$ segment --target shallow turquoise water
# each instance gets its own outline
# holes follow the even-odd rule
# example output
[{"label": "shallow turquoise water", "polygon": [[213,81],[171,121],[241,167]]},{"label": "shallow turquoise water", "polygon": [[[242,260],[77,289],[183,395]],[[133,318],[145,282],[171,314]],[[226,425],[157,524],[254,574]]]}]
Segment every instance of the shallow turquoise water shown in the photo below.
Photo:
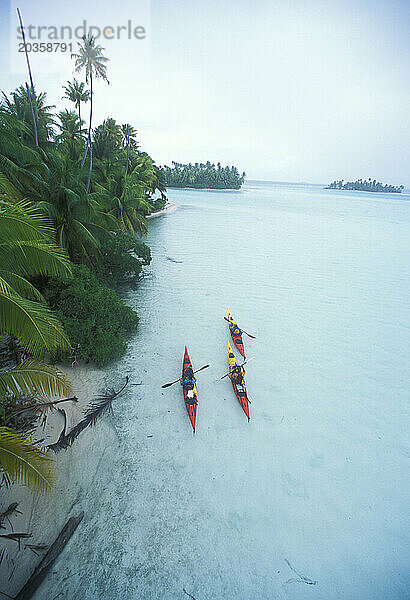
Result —
[{"label": "shallow turquoise water", "polygon": [[[84,493],[80,503],[87,512],[80,539],[67,549],[35,598],[44,600],[62,592],[64,598],[103,599],[187,599],[184,589],[197,600],[293,598],[383,600],[405,598],[408,589],[409,543],[405,520],[409,488],[407,423],[409,334],[410,197],[356,192],[332,192],[319,187],[249,182],[241,192],[170,190],[170,199],[180,204],[177,210],[151,221],[149,239],[154,259],[137,291],[127,291],[127,301],[140,312],[141,325],[126,357],[106,371],[107,379],[126,372],[144,385],[132,388],[116,401],[114,422],[120,437],[106,449],[102,466],[110,472]],[[246,371],[251,402],[251,421],[248,425],[228,380],[218,380],[226,371],[227,328],[223,318],[228,307],[241,326],[258,336],[256,340],[244,338],[248,356],[256,356]],[[162,391],[161,384],[179,376],[185,343],[195,367],[211,362],[211,367],[198,375],[199,404],[196,436],[192,433],[178,385]],[[79,459],[79,471],[92,461],[93,433],[88,434],[90,454]]]}]

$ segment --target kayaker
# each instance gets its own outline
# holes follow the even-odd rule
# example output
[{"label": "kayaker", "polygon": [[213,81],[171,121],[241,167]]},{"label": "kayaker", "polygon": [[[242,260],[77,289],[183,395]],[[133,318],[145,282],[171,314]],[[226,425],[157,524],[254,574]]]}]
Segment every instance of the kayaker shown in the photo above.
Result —
[{"label": "kayaker", "polygon": [[237,385],[243,385],[244,381],[244,376],[245,370],[243,366],[236,364],[232,369],[230,373],[230,377],[233,382]]},{"label": "kayaker", "polygon": [[182,379],[181,380],[181,386],[182,384],[184,390],[188,392],[188,397],[191,398],[193,397],[193,389],[195,385],[196,381],[192,368],[190,366],[185,372]]},{"label": "kayaker", "polygon": [[238,326],[237,324],[232,324],[231,326],[230,324],[231,334],[232,336],[237,337],[241,336],[243,332]]},{"label": "kayaker", "polygon": [[193,378],[194,374],[192,367],[193,366],[188,366],[184,373],[184,377],[186,377]]}]

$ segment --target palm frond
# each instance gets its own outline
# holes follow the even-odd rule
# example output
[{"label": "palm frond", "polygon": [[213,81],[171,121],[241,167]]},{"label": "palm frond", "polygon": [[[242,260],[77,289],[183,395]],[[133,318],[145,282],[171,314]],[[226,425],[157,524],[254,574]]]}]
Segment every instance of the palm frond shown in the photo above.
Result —
[{"label": "palm frond", "polygon": [[2,234],[2,241],[15,241],[16,239],[37,241],[43,239],[52,239],[54,232],[52,222],[34,206],[26,200],[19,201],[12,204],[6,202],[2,199],[0,202],[0,226]]},{"label": "palm frond", "polygon": [[25,276],[44,275],[63,277],[69,277],[71,273],[71,264],[66,250],[54,243],[34,240],[24,240],[20,241],[11,241],[5,244],[0,243],[0,258],[2,267],[7,270],[12,269],[16,272]]},{"label": "palm frond", "polygon": [[[26,298],[39,301],[44,303],[44,298],[40,292],[26,279],[10,271],[0,270],[0,289],[11,291],[11,289],[15,293]],[[0,260],[1,258],[1,250],[0,252]]]},{"label": "palm frond", "polygon": [[8,200],[12,202],[17,202],[22,200],[22,195],[21,193],[4,174],[0,172],[0,196],[6,195]]},{"label": "palm frond", "polygon": [[22,344],[35,356],[41,357],[48,353],[52,354],[59,349],[67,350],[71,347],[68,339],[64,333],[61,324],[53,315],[48,307],[24,298],[16,294],[8,293],[4,291],[0,291],[0,332],[9,334],[19,338]]},{"label": "palm frond", "polygon": [[6,427],[0,427],[0,464],[2,469],[9,477],[42,493],[48,492],[55,485],[55,481],[53,460],[38,444],[32,443],[25,434],[18,433]]},{"label": "palm frond", "polygon": [[85,224],[80,221],[76,219],[74,222],[76,226],[82,233],[83,237],[86,242],[86,243],[95,248],[99,248],[100,247],[100,243],[92,234]]},{"label": "palm frond", "polygon": [[7,371],[0,372],[0,393],[5,394],[10,393],[16,396],[27,394],[34,394],[41,397],[50,397],[67,395],[71,393],[71,385],[65,374],[60,371],[55,367],[32,360],[27,360]]}]

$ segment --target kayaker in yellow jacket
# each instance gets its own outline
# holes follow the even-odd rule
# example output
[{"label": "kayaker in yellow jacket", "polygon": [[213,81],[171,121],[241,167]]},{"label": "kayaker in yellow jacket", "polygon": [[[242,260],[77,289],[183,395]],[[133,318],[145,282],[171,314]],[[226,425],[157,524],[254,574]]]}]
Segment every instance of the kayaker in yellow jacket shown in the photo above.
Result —
[{"label": "kayaker in yellow jacket", "polygon": [[233,382],[237,385],[243,385],[244,381],[244,378],[245,370],[243,366],[236,364],[232,369],[230,373],[230,377]]},{"label": "kayaker in yellow jacket", "polygon": [[193,390],[196,383],[196,379],[193,372],[192,368],[188,368],[184,374],[183,378],[181,378],[181,384],[183,388],[187,393],[188,398],[193,398],[194,396]]},{"label": "kayaker in yellow jacket", "polygon": [[238,326],[236,323],[234,324],[230,324],[231,335],[235,337],[237,337],[242,335],[242,331]]}]

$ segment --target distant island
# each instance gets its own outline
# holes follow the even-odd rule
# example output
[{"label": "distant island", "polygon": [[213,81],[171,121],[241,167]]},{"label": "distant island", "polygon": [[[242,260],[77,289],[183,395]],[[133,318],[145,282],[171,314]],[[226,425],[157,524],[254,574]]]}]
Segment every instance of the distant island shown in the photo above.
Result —
[{"label": "distant island", "polygon": [[355,190],[374,192],[397,193],[401,193],[404,188],[404,185],[397,186],[389,185],[378,182],[370,178],[366,180],[359,179],[353,182],[348,182],[344,183],[344,180],[334,181],[328,186],[323,189],[351,190]]},{"label": "distant island", "polygon": [[167,187],[182,188],[193,188],[202,189],[206,188],[213,189],[240,189],[245,179],[245,172],[240,175],[237,168],[233,166],[228,166],[222,167],[218,161],[217,166],[209,161],[205,163],[193,163],[183,164],[172,161],[172,168],[166,165],[161,168],[166,177]]}]

